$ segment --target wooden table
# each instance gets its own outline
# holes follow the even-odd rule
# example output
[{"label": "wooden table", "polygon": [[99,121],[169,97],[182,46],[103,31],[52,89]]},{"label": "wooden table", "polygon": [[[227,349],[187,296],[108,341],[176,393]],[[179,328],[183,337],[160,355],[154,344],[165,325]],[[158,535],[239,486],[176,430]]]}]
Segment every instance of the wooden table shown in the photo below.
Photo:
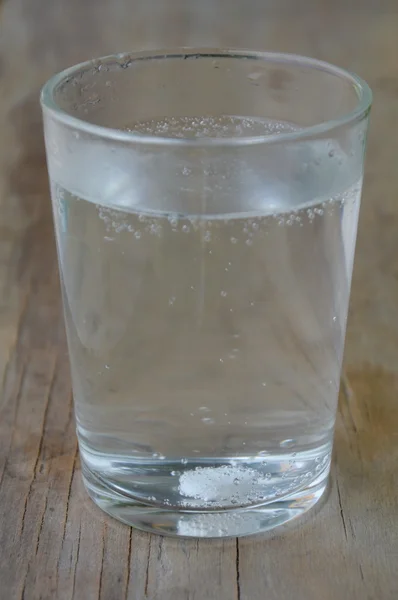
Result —
[{"label": "wooden table", "polygon": [[[398,598],[398,73],[398,5],[396,0],[218,0],[133,1],[129,0],[0,0],[0,365],[3,381],[0,409],[0,599],[128,600],[385,600]],[[324,507],[303,524],[278,537],[219,541],[193,541],[168,539],[137,532],[105,516],[88,499],[82,487],[73,418],[72,399],[60,299],[38,95],[42,83],[56,70],[94,56],[129,49],[196,44],[252,47],[309,54],[361,73],[374,89],[376,99],[372,115],[363,206],[361,217],[337,429],[331,493]]]}]

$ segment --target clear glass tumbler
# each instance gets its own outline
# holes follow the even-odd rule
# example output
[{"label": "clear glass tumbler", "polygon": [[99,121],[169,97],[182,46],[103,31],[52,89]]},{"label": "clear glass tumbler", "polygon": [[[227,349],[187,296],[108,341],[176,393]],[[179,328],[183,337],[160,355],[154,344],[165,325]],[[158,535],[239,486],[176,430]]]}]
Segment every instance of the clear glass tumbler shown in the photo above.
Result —
[{"label": "clear glass tumbler", "polygon": [[230,50],[181,49],[112,56],[81,64],[53,77],[42,90],[45,132],[83,478],[89,495],[107,513],[137,528],[167,534],[208,537],[244,535],[272,529],[306,512],[324,493],[328,480],[362,181],[365,143],[371,99],[369,87],[357,77],[331,65],[298,56]]}]

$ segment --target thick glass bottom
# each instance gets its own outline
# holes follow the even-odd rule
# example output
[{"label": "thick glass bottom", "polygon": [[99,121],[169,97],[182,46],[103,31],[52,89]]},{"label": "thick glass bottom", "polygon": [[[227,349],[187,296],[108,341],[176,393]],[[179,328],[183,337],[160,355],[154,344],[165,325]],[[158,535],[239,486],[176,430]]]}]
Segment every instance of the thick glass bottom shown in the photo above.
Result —
[{"label": "thick glass bottom", "polygon": [[84,483],[90,497],[99,507],[114,518],[138,529],[157,534],[180,537],[213,538],[243,536],[269,532],[302,516],[318,503],[327,488],[329,465],[312,481],[305,486],[291,494],[279,497],[268,502],[240,508],[233,508],[218,510],[188,510],[145,504],[110,487],[96,475],[82,461],[82,470]]}]

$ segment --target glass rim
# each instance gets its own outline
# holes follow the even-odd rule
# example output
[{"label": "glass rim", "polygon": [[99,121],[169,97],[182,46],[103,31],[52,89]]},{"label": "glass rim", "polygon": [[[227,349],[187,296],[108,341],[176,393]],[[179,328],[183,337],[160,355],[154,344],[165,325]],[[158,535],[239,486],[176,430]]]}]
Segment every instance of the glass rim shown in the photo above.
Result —
[{"label": "glass rim", "polygon": [[[59,122],[68,127],[111,141],[132,144],[171,146],[191,146],[199,147],[222,146],[242,146],[260,144],[268,144],[302,140],[324,135],[343,126],[353,124],[362,120],[368,115],[372,104],[372,91],[366,82],[356,74],[327,62],[313,58],[294,54],[228,48],[224,49],[181,47],[162,50],[150,50],[127,53],[113,54],[85,61],[70,67],[52,76],[43,86],[40,97],[43,112],[48,112]],[[82,118],[71,115],[59,106],[55,100],[54,93],[57,87],[79,73],[88,69],[101,68],[104,64],[118,62],[126,68],[132,66],[134,62],[142,60],[187,59],[196,59],[201,57],[216,58],[248,59],[301,66],[327,72],[351,83],[357,95],[358,100],[355,107],[340,117],[304,127],[296,131],[284,132],[278,134],[232,137],[174,138],[159,135],[138,133],[91,123]]]}]

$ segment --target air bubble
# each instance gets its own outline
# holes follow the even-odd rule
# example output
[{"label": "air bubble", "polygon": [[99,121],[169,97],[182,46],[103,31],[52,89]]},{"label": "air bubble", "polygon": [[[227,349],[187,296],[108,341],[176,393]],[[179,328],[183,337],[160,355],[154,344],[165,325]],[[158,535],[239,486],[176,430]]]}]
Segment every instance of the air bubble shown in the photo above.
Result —
[{"label": "air bubble", "polygon": [[210,425],[215,423],[215,420],[213,418],[207,417],[205,417],[200,420],[205,424],[206,424]]},{"label": "air bubble", "polygon": [[169,298],[169,305],[172,306],[175,302],[176,298],[177,297],[173,296]]},{"label": "air bubble", "polygon": [[249,238],[250,239],[247,239],[245,243],[247,244],[245,245],[251,246],[253,245],[253,241]]},{"label": "air bubble", "polygon": [[227,296],[227,292],[225,291],[221,291],[220,294],[222,297],[226,297]]},{"label": "air bubble", "polygon": [[182,230],[184,233],[188,233],[190,230],[189,226],[188,225],[184,225],[182,226]]},{"label": "air bubble", "polygon": [[165,458],[164,455],[155,452],[155,453],[152,454],[153,459],[154,458],[157,458],[161,460],[163,460]]},{"label": "air bubble", "polygon": [[160,235],[162,228],[160,224],[151,224],[149,228],[149,232],[154,235]]},{"label": "air bubble", "polygon": [[134,234],[134,236],[136,239],[140,239],[141,237],[141,233],[140,231],[136,231]]},{"label": "air bubble", "polygon": [[236,244],[238,240],[234,237],[231,237],[230,240],[232,244]]}]

